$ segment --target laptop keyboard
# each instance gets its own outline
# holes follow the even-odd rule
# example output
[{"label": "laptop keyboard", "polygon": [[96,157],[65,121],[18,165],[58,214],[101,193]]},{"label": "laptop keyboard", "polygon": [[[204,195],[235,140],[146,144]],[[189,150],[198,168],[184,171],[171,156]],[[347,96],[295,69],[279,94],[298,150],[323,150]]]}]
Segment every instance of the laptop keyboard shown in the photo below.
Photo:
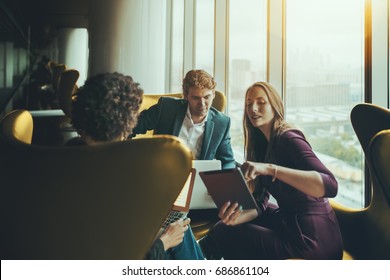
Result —
[{"label": "laptop keyboard", "polygon": [[169,224],[174,222],[181,218],[184,220],[187,214],[184,212],[177,211],[171,210],[171,211],[167,217],[163,225],[164,230]]}]

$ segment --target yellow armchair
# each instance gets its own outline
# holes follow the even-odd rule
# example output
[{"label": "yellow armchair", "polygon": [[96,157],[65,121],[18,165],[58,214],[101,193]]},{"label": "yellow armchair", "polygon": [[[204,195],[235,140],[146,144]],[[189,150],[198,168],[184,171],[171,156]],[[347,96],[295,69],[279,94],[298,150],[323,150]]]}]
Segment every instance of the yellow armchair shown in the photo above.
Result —
[{"label": "yellow armchair", "polygon": [[52,81],[53,89],[56,94],[58,93],[58,88],[59,80],[61,75],[66,69],[66,65],[64,64],[56,63],[52,62],[50,66],[51,66],[52,72]]},{"label": "yellow armchair", "polygon": [[66,116],[71,120],[72,102],[73,96],[76,90],[77,90],[77,86],[76,83],[79,77],[79,73],[77,70],[73,69],[68,69],[63,71],[60,75],[59,81],[58,84],[58,99],[59,105],[62,110]]},{"label": "yellow armchair", "polygon": [[3,142],[4,130],[0,130],[0,155],[0,214],[2,225],[0,236],[0,259],[94,259],[143,259],[188,176],[192,163],[192,154],[179,140],[172,136],[163,136],[87,146],[69,147],[52,147],[31,145],[7,139]]},{"label": "yellow armchair", "polygon": [[[15,110],[10,112],[1,119],[0,122],[1,137],[5,140],[12,141],[19,141],[27,144],[31,144],[32,140],[33,132],[33,120],[31,114],[26,110]],[[0,137],[0,141],[2,140]]]},{"label": "yellow armchair", "polygon": [[[170,93],[166,94],[144,94],[142,103],[139,112],[141,112],[146,109],[158,103],[159,98],[163,96],[166,97],[170,97],[183,98],[183,94],[181,93]],[[219,111],[223,112],[225,110],[226,104],[226,98],[224,94],[220,91],[215,90],[215,97],[213,101],[212,106]],[[153,136],[153,131],[148,131],[146,134],[142,135],[138,135],[134,138],[138,138],[151,137],[152,134]]]}]

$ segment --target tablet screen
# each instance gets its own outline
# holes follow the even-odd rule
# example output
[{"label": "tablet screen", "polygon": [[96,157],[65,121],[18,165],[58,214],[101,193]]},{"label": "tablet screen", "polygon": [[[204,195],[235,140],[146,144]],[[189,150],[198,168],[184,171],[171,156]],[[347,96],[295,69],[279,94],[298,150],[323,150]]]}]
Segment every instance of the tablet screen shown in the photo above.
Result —
[{"label": "tablet screen", "polygon": [[257,209],[257,205],[247,185],[244,177],[240,169],[236,168],[237,169],[230,169],[210,171],[203,172],[199,172],[199,174],[214,201],[219,209],[225,202],[230,201],[233,203],[236,202],[244,208],[242,209]]}]

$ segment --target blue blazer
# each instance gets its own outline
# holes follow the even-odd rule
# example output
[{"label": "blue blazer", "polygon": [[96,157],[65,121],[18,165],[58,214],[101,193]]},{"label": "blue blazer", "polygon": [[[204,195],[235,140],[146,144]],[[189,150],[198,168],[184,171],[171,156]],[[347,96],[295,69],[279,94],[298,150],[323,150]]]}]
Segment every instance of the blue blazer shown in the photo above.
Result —
[{"label": "blue blazer", "polygon": [[[158,103],[141,112],[139,117],[137,126],[133,130],[133,136],[137,134],[144,134],[148,130],[154,130],[154,134],[167,134],[177,136],[179,135],[186,113],[188,104],[187,100],[183,99],[168,97],[161,97],[158,102]],[[203,142],[199,159],[203,160],[216,159],[221,160],[222,166],[223,169],[236,167],[230,140],[230,117],[211,107],[208,114],[208,118],[206,123]]]}]

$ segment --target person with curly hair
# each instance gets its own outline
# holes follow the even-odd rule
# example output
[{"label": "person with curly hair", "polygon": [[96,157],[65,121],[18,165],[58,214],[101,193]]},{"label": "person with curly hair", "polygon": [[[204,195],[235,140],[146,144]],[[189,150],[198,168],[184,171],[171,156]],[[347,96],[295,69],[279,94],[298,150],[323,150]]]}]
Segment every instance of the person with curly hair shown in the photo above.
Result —
[{"label": "person with curly hair", "polygon": [[[241,167],[243,174],[249,185],[258,204],[258,209],[243,210],[241,206],[234,201],[227,201],[220,209],[219,214],[220,220],[214,227],[199,243],[207,259],[274,259],[289,259],[293,258],[308,259],[341,259],[343,252],[342,238],[336,216],[327,198],[336,196],[338,189],[338,183],[331,171],[327,169],[314,153],[303,133],[286,122],[284,118],[284,108],[282,100],[274,87],[265,82],[257,82],[248,88],[245,97],[245,110],[243,119],[246,161]],[[276,199],[277,205],[267,202],[271,194]]]},{"label": "person with curly hair", "polygon": [[[138,111],[142,101],[143,91],[139,84],[133,81],[132,77],[115,72],[116,73],[109,73],[99,74],[88,79],[82,87],[76,92],[74,100],[72,104],[72,124],[81,136],[68,141],[67,145],[91,145],[108,142],[126,140],[128,135],[132,133],[133,128],[137,123]],[[155,241],[152,246],[146,257],[148,259],[204,259],[201,251],[189,226],[190,219],[179,220],[169,225]]]},{"label": "person with curly hair", "polygon": [[138,84],[133,81],[132,77],[123,75],[118,73],[105,73],[94,76],[88,79],[82,87],[76,92],[74,100],[72,104],[72,124],[86,144],[90,144],[102,142],[125,140],[128,134],[131,133],[133,128],[137,123],[138,110],[142,101],[143,91]]},{"label": "person with curly hair", "polygon": [[165,97],[161,97],[157,104],[141,112],[137,126],[133,129],[133,133],[130,138],[138,134],[143,134],[150,130],[154,130],[154,134],[167,134],[177,136],[184,141],[193,153],[195,159],[205,160],[216,159],[221,160],[223,169],[235,167],[235,162],[231,146],[230,127],[231,121],[228,116],[220,112],[211,106],[215,95],[216,82],[210,74],[203,70],[191,70],[186,75],[182,83],[184,99]]}]

